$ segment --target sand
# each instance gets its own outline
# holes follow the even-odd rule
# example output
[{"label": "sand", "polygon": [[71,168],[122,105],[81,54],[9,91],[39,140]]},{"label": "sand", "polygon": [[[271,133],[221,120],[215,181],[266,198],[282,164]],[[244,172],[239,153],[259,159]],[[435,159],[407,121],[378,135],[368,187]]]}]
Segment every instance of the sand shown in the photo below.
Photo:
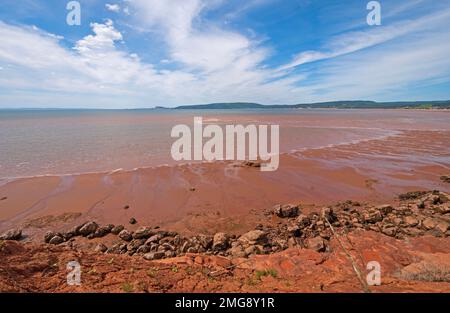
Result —
[{"label": "sand", "polygon": [[[265,210],[278,203],[295,203],[323,205],[348,199],[373,202],[391,201],[397,194],[407,191],[440,189],[449,193],[450,185],[440,180],[440,176],[450,174],[450,131],[412,130],[403,132],[399,135],[356,143],[282,154],[279,169],[274,172],[262,172],[257,168],[242,166],[241,162],[221,162],[186,164],[145,168],[107,173],[39,177],[19,179],[0,186],[0,202],[0,231],[25,224],[37,219],[51,216],[56,217],[69,213],[75,213],[73,219],[58,223],[58,218],[49,220],[64,229],[86,219],[94,219],[101,223],[127,224],[132,216],[142,224],[162,226],[180,231],[199,228],[211,233],[219,229],[241,231],[253,227],[254,221],[245,219],[249,212]],[[30,239],[34,239],[34,234],[41,234],[38,230],[30,232]]]}]

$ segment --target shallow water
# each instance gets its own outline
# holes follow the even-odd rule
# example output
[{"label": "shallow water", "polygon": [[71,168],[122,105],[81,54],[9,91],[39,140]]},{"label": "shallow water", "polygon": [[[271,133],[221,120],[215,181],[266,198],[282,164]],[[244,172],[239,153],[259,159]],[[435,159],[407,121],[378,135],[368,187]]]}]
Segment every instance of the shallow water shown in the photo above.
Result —
[{"label": "shallow water", "polygon": [[[197,111],[185,110],[181,111],[175,110],[0,110],[0,179],[51,174],[65,174],[109,171],[120,168],[127,170],[136,168],[176,163],[171,159],[170,148],[175,139],[170,137],[171,128],[178,124],[186,124],[192,128],[194,116],[202,116],[205,124],[216,123],[222,126],[226,124],[280,124],[280,152],[304,151],[310,149],[352,143],[397,135],[403,130],[450,130],[450,113],[446,112],[401,110],[345,110],[323,109],[269,109],[265,110],[201,110]],[[448,152],[450,148],[444,141],[436,147]]]}]

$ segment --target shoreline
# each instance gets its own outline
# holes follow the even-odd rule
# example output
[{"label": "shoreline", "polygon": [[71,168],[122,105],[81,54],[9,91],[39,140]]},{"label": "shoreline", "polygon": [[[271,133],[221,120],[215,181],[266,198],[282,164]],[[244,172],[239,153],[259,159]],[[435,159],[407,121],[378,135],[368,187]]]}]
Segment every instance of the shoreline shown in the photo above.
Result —
[{"label": "shoreline", "polygon": [[[303,206],[281,205],[262,212],[260,223],[237,235],[223,232],[205,234],[200,230],[187,237],[174,231],[166,231],[158,226],[126,225],[99,225],[91,219],[59,231],[47,225],[45,235],[32,242],[23,240],[22,230],[11,230],[0,239],[0,292],[33,291],[48,292],[237,292],[441,292],[450,288],[450,243],[449,194],[435,191],[401,194],[392,205],[363,204],[355,201],[347,201],[306,212]],[[358,272],[364,273],[369,262],[377,262],[383,270],[379,285],[369,285],[358,279]],[[82,270],[80,287],[62,283],[67,275],[66,264],[75,260]],[[32,271],[19,270],[32,263]]]}]

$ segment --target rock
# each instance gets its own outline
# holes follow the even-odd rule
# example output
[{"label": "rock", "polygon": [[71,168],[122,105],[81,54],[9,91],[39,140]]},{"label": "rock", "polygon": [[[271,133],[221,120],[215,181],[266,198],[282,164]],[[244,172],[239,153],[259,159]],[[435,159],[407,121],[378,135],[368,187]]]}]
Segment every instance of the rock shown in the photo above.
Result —
[{"label": "rock", "polygon": [[386,235],[388,236],[395,237],[395,236],[397,233],[397,228],[394,226],[386,226],[382,228],[381,232]]},{"label": "rock", "polygon": [[250,246],[244,249],[244,252],[246,256],[248,256],[252,254],[257,254],[259,251],[257,247],[258,246],[253,245],[251,246]]},{"label": "rock", "polygon": [[381,215],[386,215],[392,212],[394,209],[391,205],[387,204],[385,205],[379,206],[377,209],[383,214]]},{"label": "rock", "polygon": [[114,235],[118,235],[123,229],[124,231],[124,226],[122,225],[118,225],[116,226],[111,229],[111,233],[116,234]]},{"label": "rock", "polygon": [[147,239],[148,240],[144,243],[147,245],[150,245],[152,243],[158,243],[162,238],[163,237],[159,234],[156,234]]},{"label": "rock", "polygon": [[78,231],[74,228],[73,229],[63,232],[60,234],[66,241],[76,236]]},{"label": "rock", "polygon": [[403,201],[408,200],[414,200],[419,198],[423,196],[428,193],[425,191],[412,191],[414,192],[409,192],[402,194],[399,195],[399,199]]},{"label": "rock", "polygon": [[318,252],[322,252],[326,250],[326,246],[324,240],[320,237],[315,237],[307,240],[307,244],[308,248],[312,249]]},{"label": "rock", "polygon": [[218,233],[216,233],[213,238],[213,243],[212,248],[214,251],[218,251],[225,250],[228,248],[229,244],[229,237],[226,233],[220,232]]},{"label": "rock", "polygon": [[197,238],[198,241],[201,246],[202,247],[206,250],[210,249],[213,243],[213,239],[211,236],[200,234],[202,235],[198,235]]},{"label": "rock", "polygon": [[383,220],[383,217],[379,211],[374,211],[376,212],[372,212],[363,214],[363,218],[364,222],[368,223],[372,223],[373,224],[377,222],[379,222]]},{"label": "rock", "polygon": [[155,260],[163,258],[165,256],[165,252],[151,252],[144,254],[144,259],[149,260]]},{"label": "rock", "polygon": [[264,231],[258,230],[252,230],[240,236],[238,240],[241,242],[248,244],[260,244],[265,242],[266,240],[267,242],[267,235]]},{"label": "rock", "polygon": [[141,245],[136,251],[136,253],[140,254],[144,254],[150,252],[151,248],[150,246],[143,244],[145,245]]},{"label": "rock", "polygon": [[172,245],[168,243],[164,243],[159,247],[165,251],[170,251],[168,250],[173,251],[177,249]]},{"label": "rock", "polygon": [[329,221],[329,223],[333,223],[337,220],[337,216],[336,215],[331,208],[323,208],[321,212],[321,218],[325,220],[325,219]]},{"label": "rock", "polygon": [[300,227],[296,225],[291,225],[293,226],[288,226],[287,228],[287,232],[292,236],[297,237],[301,236],[301,232]]},{"label": "rock", "polygon": [[20,229],[11,229],[0,236],[0,240],[16,240],[16,241],[21,239],[22,237],[22,230]]},{"label": "rock", "polygon": [[165,251],[164,256],[167,258],[171,258],[176,256],[176,255],[175,251],[169,250],[167,251]]},{"label": "rock", "polygon": [[123,230],[118,234],[119,238],[120,238],[125,241],[131,241],[133,237],[132,238],[132,233],[129,231],[125,229]]},{"label": "rock", "polygon": [[200,252],[198,250],[198,248],[194,247],[188,247],[186,252],[189,253],[196,253]]},{"label": "rock", "polygon": [[110,233],[112,229],[107,226],[103,226],[98,228],[97,229],[94,234],[94,237],[103,237]]},{"label": "rock", "polygon": [[252,161],[248,160],[249,161],[245,161],[241,164],[243,164],[243,166],[249,167],[260,168],[261,166],[261,162],[256,161]]},{"label": "rock", "polygon": [[49,243],[52,244],[57,245],[63,243],[64,241],[63,237],[62,237],[58,235],[54,236],[54,237],[50,239]]},{"label": "rock", "polygon": [[56,232],[51,231],[47,231],[45,235],[44,234],[44,239],[45,243],[49,243],[52,238],[58,235]]},{"label": "rock", "polygon": [[413,216],[406,216],[403,220],[403,221],[407,226],[412,227],[417,226],[419,224],[419,220]]},{"label": "rock", "polygon": [[430,218],[426,218],[423,222],[422,224],[425,229],[429,230],[433,229],[436,225],[437,223],[434,219]]},{"label": "rock", "polygon": [[148,238],[149,237],[154,234],[154,233],[151,228],[146,226],[141,226],[143,227],[139,227],[133,234],[133,238],[138,239]]},{"label": "rock", "polygon": [[448,205],[442,205],[434,207],[434,210],[439,213],[442,214],[446,214],[450,213],[450,206]]},{"label": "rock", "polygon": [[302,214],[301,215],[300,214],[296,220],[296,221],[299,226],[299,227],[303,228],[309,226],[311,224],[311,220],[306,215]]},{"label": "rock", "polygon": [[126,210],[130,208],[130,206],[129,205],[125,205],[123,208]]},{"label": "rock", "polygon": [[241,257],[246,257],[246,255],[242,246],[240,245],[236,245],[228,250],[228,253],[234,257],[238,257],[243,258]]},{"label": "rock", "polygon": [[133,216],[131,219],[130,217],[129,224],[133,224],[132,225],[137,223],[137,221]]},{"label": "rock", "polygon": [[273,209],[273,213],[279,217],[283,218],[294,217],[298,216],[299,212],[299,208],[298,206],[287,204],[289,205],[276,205]]},{"label": "rock", "polygon": [[127,251],[133,251],[137,250],[140,246],[144,244],[145,240],[143,239],[133,239],[127,246]]},{"label": "rock", "polygon": [[440,233],[445,234],[449,228],[449,223],[448,223],[445,221],[440,221],[436,224],[435,229],[439,231]]},{"label": "rock", "polygon": [[124,252],[124,249],[126,252],[126,245],[125,245],[121,243],[117,243],[107,249],[106,253],[109,254],[118,254]]},{"label": "rock", "polygon": [[85,236],[85,237],[93,233],[97,230],[98,226],[98,224],[92,221],[84,224],[79,230],[80,235]]},{"label": "rock", "polygon": [[108,249],[106,245],[99,243],[95,248],[94,250],[97,252],[101,252],[103,253],[107,251]]}]

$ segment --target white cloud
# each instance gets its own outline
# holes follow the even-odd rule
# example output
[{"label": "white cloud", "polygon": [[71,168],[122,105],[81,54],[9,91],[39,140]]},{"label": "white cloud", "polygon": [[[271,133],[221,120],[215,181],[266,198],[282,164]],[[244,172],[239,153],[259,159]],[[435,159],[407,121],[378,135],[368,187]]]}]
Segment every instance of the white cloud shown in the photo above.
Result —
[{"label": "white cloud", "polygon": [[[212,22],[204,20],[204,13],[211,8],[212,3],[200,0],[127,0],[133,14],[130,18],[135,26],[144,30],[139,35],[148,36],[149,32],[160,37],[166,44],[167,54],[155,64],[143,62],[139,55],[125,51],[123,41],[127,39],[111,20],[90,24],[92,33],[77,41],[71,50],[63,46],[60,37],[30,26],[16,26],[0,22],[0,65],[3,69],[0,78],[0,106],[16,103],[39,106],[145,107],[160,105],[171,106],[181,104],[229,101],[246,101],[266,103],[293,103],[340,99],[378,99],[394,94],[405,96],[398,92],[418,85],[448,80],[450,62],[446,54],[450,49],[448,42],[450,14],[447,10],[361,32],[347,32],[324,43],[321,50],[299,52],[291,62],[278,68],[269,67],[266,63],[272,52],[270,48],[236,31],[222,28]],[[320,67],[312,69],[300,65],[322,60]]]},{"label": "white cloud", "polygon": [[105,4],[106,9],[113,12],[117,13],[120,12],[120,6],[117,4],[107,4],[109,3]]},{"label": "white cloud", "polygon": [[325,44],[324,51],[310,51],[302,52],[296,55],[291,62],[280,67],[279,70],[284,70],[299,66],[308,63],[337,57],[381,44],[400,37],[416,32],[422,32],[439,26],[447,24],[450,17],[450,9],[431,14],[416,20],[401,21],[393,24],[380,27],[373,27],[366,31],[361,31],[349,32],[334,38]]},{"label": "white cloud", "polygon": [[91,23],[90,25],[95,35],[87,35],[83,40],[78,41],[74,49],[78,50],[80,52],[86,52],[90,50],[109,49],[114,47],[114,42],[117,41],[122,40],[122,34],[114,28],[113,23],[109,18],[104,24],[95,23]]}]

